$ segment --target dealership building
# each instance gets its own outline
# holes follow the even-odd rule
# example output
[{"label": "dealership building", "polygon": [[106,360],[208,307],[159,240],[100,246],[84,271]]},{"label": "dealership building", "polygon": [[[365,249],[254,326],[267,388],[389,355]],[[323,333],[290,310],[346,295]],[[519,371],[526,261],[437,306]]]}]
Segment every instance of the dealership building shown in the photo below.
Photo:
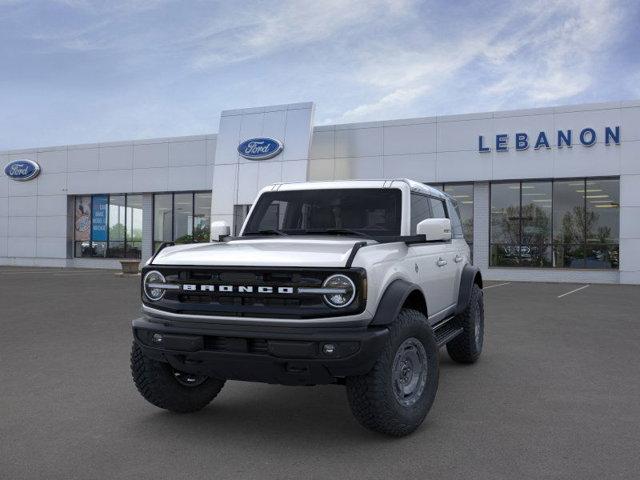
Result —
[{"label": "dealership building", "polygon": [[[161,242],[207,242],[211,220],[226,220],[237,233],[259,189],[271,183],[347,179],[409,178],[443,189],[458,201],[473,259],[487,279],[640,284],[640,100],[609,103],[315,126],[313,102],[222,111],[217,134],[0,151],[0,265],[119,268],[119,258],[148,259]],[[239,145],[266,141],[279,146],[269,159],[244,158]]]}]

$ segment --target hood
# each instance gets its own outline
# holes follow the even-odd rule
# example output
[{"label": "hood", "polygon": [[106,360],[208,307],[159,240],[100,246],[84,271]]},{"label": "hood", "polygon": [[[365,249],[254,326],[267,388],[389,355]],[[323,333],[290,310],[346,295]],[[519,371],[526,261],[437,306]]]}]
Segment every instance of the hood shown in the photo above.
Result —
[{"label": "hood", "polygon": [[364,240],[358,237],[343,237],[309,236],[301,237],[291,236],[248,239],[239,239],[221,243],[214,243],[179,245],[163,249],[153,260],[153,265],[243,266],[260,267],[282,266],[287,267],[344,267],[354,244]]}]

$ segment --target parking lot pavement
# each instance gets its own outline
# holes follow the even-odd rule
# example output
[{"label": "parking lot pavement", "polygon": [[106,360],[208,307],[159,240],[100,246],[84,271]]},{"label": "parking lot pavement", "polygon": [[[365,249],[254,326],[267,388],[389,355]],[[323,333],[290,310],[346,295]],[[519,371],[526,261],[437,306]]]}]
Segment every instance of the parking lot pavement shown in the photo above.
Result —
[{"label": "parking lot pavement", "polygon": [[152,479],[271,478],[378,478],[569,479],[638,478],[640,435],[640,286],[593,285],[557,298],[584,285],[487,282],[485,352],[474,366],[456,365],[442,353],[439,391],[433,409],[422,427],[413,435],[402,439],[386,438],[362,429],[350,415],[343,386],[291,387],[228,382],[219,397],[204,411],[190,415],[169,414],[144,402],[132,384],[129,371],[130,320],[138,314],[139,277],[120,277],[112,272],[0,267],[0,478],[89,479],[128,478]]}]

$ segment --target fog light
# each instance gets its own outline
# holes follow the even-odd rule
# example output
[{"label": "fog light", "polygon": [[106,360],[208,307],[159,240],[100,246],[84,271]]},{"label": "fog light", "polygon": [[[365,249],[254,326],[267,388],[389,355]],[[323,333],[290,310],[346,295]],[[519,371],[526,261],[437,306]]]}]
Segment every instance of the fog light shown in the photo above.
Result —
[{"label": "fog light", "polygon": [[322,350],[324,354],[332,355],[336,351],[336,347],[334,344],[326,343],[328,344],[324,344]]},{"label": "fog light", "polygon": [[163,337],[161,334],[157,333],[154,333],[152,337],[152,341],[155,343],[160,343],[163,341]]}]

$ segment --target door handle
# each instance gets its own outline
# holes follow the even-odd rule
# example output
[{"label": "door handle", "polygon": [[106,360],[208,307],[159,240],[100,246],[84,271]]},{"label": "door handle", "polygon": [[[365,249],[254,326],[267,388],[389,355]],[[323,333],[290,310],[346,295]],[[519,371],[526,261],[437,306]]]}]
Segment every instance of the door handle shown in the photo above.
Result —
[{"label": "door handle", "polygon": [[447,265],[447,261],[441,257],[436,261],[437,266],[441,267],[445,267],[443,266]]},{"label": "door handle", "polygon": [[458,254],[454,257],[454,261],[457,263],[458,263],[462,261],[463,261],[464,257]]}]

